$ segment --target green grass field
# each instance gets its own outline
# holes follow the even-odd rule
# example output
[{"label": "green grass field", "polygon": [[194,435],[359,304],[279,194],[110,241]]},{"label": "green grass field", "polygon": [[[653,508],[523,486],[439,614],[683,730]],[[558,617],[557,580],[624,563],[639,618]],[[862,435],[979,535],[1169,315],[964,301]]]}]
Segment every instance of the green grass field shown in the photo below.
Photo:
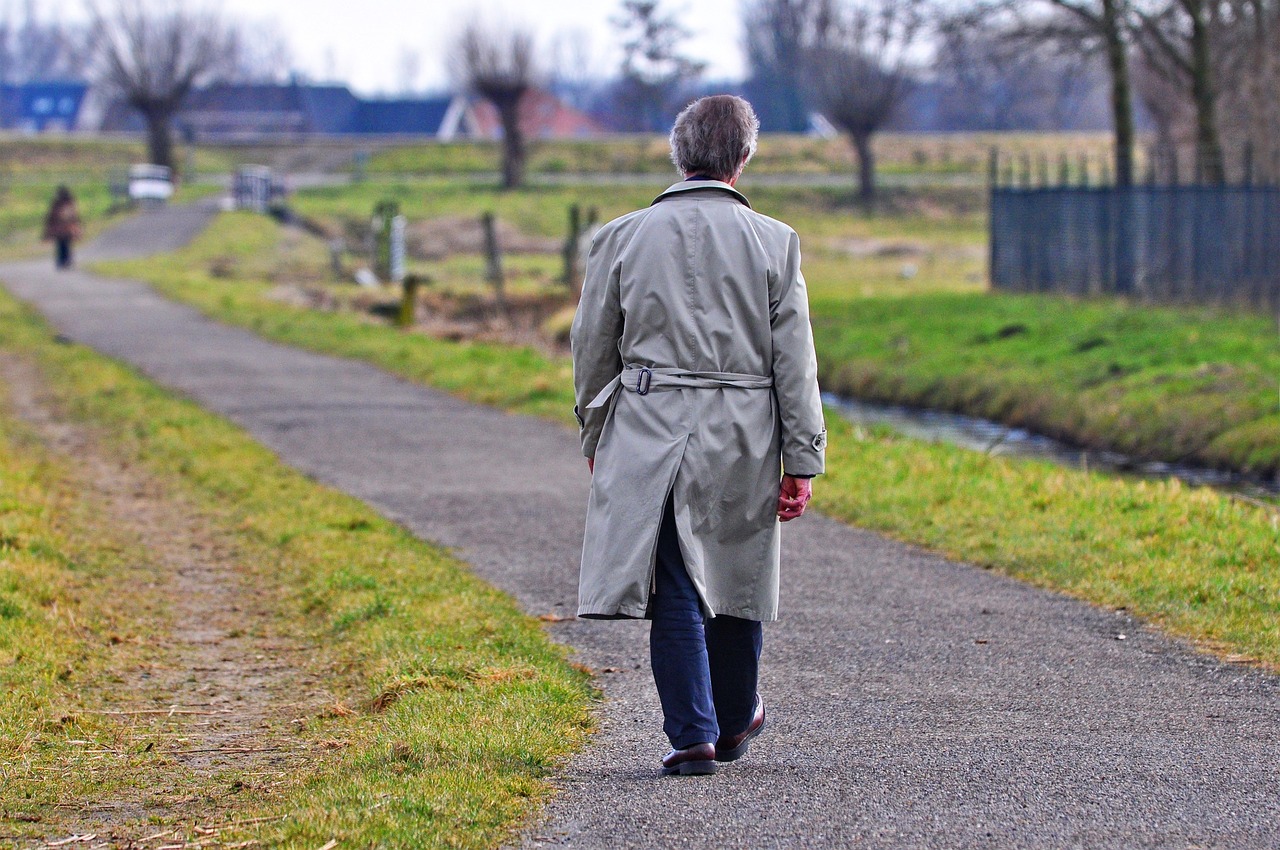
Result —
[{"label": "green grass field", "polygon": [[[187,773],[169,752],[188,740],[99,712],[143,696],[134,692],[137,670],[183,664],[166,650],[174,602],[158,558],[84,481],[82,460],[46,446],[30,427],[15,419],[0,382],[0,833],[3,841],[61,837],[97,816],[80,811],[117,811],[110,826],[119,841],[163,833],[194,841],[316,848],[335,838],[343,846],[488,848],[507,841],[549,791],[546,778],[589,732],[590,685],[530,617],[443,551],[416,539],[354,499],[329,490],[290,470],[239,430],[83,348],[58,344],[41,321],[0,293],[0,355],[36,365],[52,405],[98,437],[109,463],[133,467],[166,502],[183,507],[182,526],[198,528],[253,602],[244,624],[266,648],[292,642],[305,649],[297,674],[333,694],[329,707],[277,708],[260,740],[307,756],[288,770],[248,773],[231,766]],[[298,706],[299,692],[280,699]]]}]

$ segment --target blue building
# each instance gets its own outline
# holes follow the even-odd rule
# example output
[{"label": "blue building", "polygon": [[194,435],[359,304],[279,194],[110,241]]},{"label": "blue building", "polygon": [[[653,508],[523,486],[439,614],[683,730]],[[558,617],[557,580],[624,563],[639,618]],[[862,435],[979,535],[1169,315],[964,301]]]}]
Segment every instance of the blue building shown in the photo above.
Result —
[{"label": "blue building", "polygon": [[[247,141],[266,138],[287,138],[309,136],[396,136],[431,137],[446,140],[468,135],[471,111],[467,99],[456,95],[410,99],[361,99],[343,85],[317,85],[294,82],[282,84],[219,83],[193,91],[174,120],[176,132],[188,141]],[[140,116],[121,101],[109,106],[101,130],[117,132],[139,132],[144,128]]]},{"label": "blue building", "polygon": [[86,83],[73,81],[51,81],[47,82],[35,82],[13,85],[0,85],[0,129],[28,132],[66,131],[76,129],[89,87]]}]

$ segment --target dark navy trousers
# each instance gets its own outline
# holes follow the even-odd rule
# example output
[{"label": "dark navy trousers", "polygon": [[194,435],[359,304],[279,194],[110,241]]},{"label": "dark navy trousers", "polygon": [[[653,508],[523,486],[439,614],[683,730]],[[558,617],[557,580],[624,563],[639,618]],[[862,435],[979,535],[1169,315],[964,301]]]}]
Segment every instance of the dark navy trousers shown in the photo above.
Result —
[{"label": "dark navy trousers", "polygon": [[708,619],[704,618],[700,599],[688,575],[679,544],[671,500],[667,500],[658,540],[654,587],[651,603],[652,624],[650,637],[651,665],[664,716],[664,730],[675,750],[701,743],[713,743],[722,735],[735,735],[745,731],[752,718],[762,642],[762,624],[756,621],[722,615]]}]

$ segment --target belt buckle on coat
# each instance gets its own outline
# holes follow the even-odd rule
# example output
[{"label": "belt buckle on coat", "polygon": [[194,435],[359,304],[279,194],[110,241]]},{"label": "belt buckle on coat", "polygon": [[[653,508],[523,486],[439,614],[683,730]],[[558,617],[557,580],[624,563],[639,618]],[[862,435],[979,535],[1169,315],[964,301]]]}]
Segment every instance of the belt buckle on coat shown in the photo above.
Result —
[{"label": "belt buckle on coat", "polygon": [[647,367],[641,367],[636,380],[636,393],[641,396],[649,394],[653,371]]}]

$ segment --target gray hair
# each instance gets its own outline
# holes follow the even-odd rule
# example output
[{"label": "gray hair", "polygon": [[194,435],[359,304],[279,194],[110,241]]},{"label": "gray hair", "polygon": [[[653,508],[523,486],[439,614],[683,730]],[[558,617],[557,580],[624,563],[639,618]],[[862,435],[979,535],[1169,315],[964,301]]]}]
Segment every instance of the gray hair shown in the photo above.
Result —
[{"label": "gray hair", "polygon": [[754,154],[757,148],[759,121],[751,105],[745,99],[732,95],[714,95],[698,99],[685,108],[677,117],[670,135],[671,160],[684,175],[699,175],[726,181],[738,174],[740,169]]}]

